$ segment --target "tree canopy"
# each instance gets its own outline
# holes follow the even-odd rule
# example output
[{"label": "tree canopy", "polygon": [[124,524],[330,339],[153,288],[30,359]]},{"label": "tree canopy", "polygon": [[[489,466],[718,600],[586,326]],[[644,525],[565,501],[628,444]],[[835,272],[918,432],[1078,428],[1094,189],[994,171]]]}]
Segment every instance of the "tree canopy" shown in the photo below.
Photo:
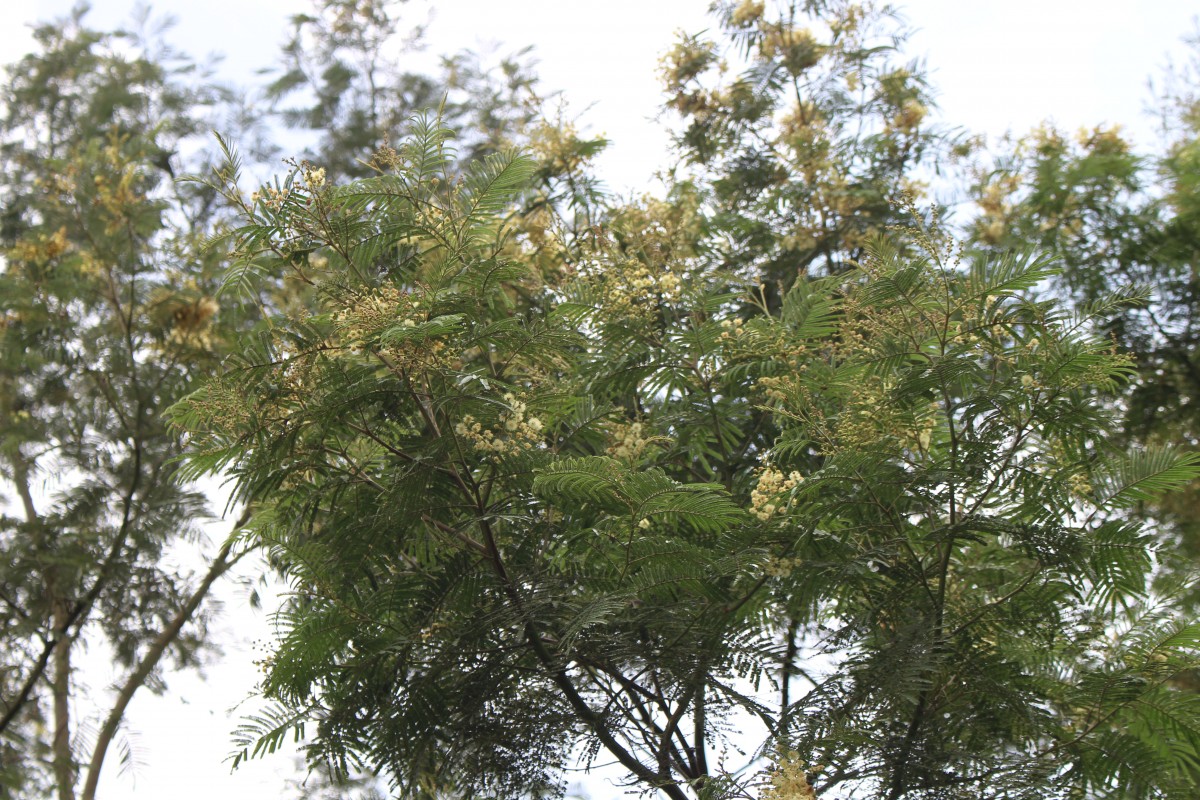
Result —
[{"label": "tree canopy", "polygon": [[[207,592],[242,554],[259,554],[288,587],[262,667],[261,703],[235,731],[235,765],[296,740],[335,793],[383,790],[405,798],[561,797],[571,770],[614,764],[633,790],[677,800],[836,798],[1193,798],[1200,776],[1200,636],[1196,608],[1194,306],[1196,75],[1184,72],[1162,99],[1170,136],[1162,154],[1143,154],[1105,126],[1070,137],[1049,127],[991,150],[934,122],[934,95],[889,8],[840,0],[715,1],[710,33],[682,36],[663,56],[660,75],[676,150],[659,195],[608,196],[591,161],[608,143],[546,109],[523,53],[490,65],[470,52],[446,58],[432,74],[403,69],[401,2],[318,0],[293,25],[263,98],[273,119],[317,134],[269,183],[250,186],[233,136],[218,136],[216,158],[194,143],[215,118],[241,123],[233,95],[145,37],[88,31],[81,18],[38,29],[39,48],[9,75],[0,143],[0,477],[12,491],[1,525],[0,797],[91,798],[135,692],[164,689],[165,666],[203,660]],[[240,519],[194,575],[163,558],[198,537],[207,478],[229,480]],[[102,641],[124,671],[89,737],[77,707],[80,648]],[[966,178],[970,208],[949,216],[928,183]]]},{"label": "tree canopy", "polygon": [[774,309],[762,289],[703,260],[622,249],[600,235],[562,282],[547,285],[510,245],[503,212],[534,166],[518,153],[491,156],[454,181],[449,132],[426,120],[403,147],[376,154],[377,177],[338,186],[299,166],[279,194],[257,197],[236,237],[239,259],[288,263],[319,299],[310,314],[273,316],[220,377],[175,406],[172,417],[192,435],[190,470],[228,473],[256,512],[249,535],[281,564],[292,589],[262,689],[275,702],[241,729],[246,755],[272,750],[296,728],[311,732],[312,758],[386,774],[403,797],[554,795],[572,761],[614,758],[636,783],[674,798],[753,796],[755,776],[730,763],[733,730],[758,730],[755,755],[775,763],[771,789],[891,797],[1185,796],[1194,785],[1197,699],[1171,682],[1194,664],[1197,628],[1145,589],[1157,538],[1128,509],[1196,477],[1196,457],[1166,449],[1111,449],[1108,435],[1119,419],[1096,395],[1128,379],[1133,368],[1096,326],[1104,311],[1141,300],[1121,290],[1093,309],[1072,310],[1030,294],[1054,269],[1039,256],[965,257],[937,223],[910,206],[911,228],[871,244],[855,270],[793,285]]},{"label": "tree canopy", "polygon": [[[1114,284],[1135,283],[1148,288],[1148,303],[1111,311],[1103,322],[1109,336],[1137,359],[1138,377],[1119,394],[1125,418],[1122,433],[1128,443],[1168,442],[1191,448],[1196,443],[1196,400],[1200,385],[1196,359],[1196,286],[1197,199],[1200,195],[1196,156],[1198,125],[1196,39],[1191,40],[1191,62],[1167,75],[1154,101],[1161,120],[1161,147],[1157,150],[1140,149],[1115,125],[1097,126],[1072,135],[1047,125],[979,159],[971,193],[981,212],[971,221],[978,246],[995,252],[1025,241],[1055,254],[1064,267],[1056,287],[1072,302],[1085,305],[1097,302]],[[1194,487],[1154,503],[1153,513],[1176,530],[1180,560],[1175,569],[1185,574],[1194,571],[1200,540]]]}]

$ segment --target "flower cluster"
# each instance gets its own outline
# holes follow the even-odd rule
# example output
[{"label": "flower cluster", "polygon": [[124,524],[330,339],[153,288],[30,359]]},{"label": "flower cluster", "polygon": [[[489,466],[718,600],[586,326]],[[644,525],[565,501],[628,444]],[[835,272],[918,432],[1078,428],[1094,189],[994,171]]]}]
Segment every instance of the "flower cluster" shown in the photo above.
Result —
[{"label": "flower cluster", "polygon": [[[308,204],[312,203],[314,198],[326,184],[326,170],[307,161],[299,163],[287,158],[290,168],[284,188],[268,185],[252,193],[250,198],[252,206],[260,203],[268,209],[277,212],[281,211],[291,196],[297,195]],[[299,184],[292,184],[292,178],[297,176],[301,179]]]},{"label": "flower cluster", "polygon": [[715,43],[695,37],[683,36],[660,60],[659,69],[668,93],[683,93],[687,85],[701,75],[719,60]]},{"label": "flower cluster", "polygon": [[792,574],[803,563],[802,559],[794,557],[774,557],[769,559],[764,568],[764,572],[770,577],[781,578]]},{"label": "flower cluster", "polygon": [[755,316],[745,320],[738,317],[722,319],[718,324],[721,330],[718,339],[724,344],[721,355],[726,364],[743,363],[756,363],[762,360],[765,354],[770,354],[770,359],[787,375],[775,381],[766,381],[765,385],[776,381],[779,385],[774,388],[786,388],[783,384],[792,384],[803,371],[811,358],[810,346],[807,340],[794,336],[789,327],[760,316]]},{"label": "flower cluster", "polygon": [[760,43],[760,50],[764,58],[769,59],[779,58],[787,70],[794,76],[799,75],[817,64],[827,48],[819,44],[811,31],[805,28],[796,28],[783,23],[767,28]]},{"label": "flower cluster", "polygon": [[252,659],[251,663],[263,674],[264,678],[269,676],[275,665],[276,657],[276,653],[270,644],[264,640],[256,639],[251,646],[253,650],[262,652],[262,658]]},{"label": "flower cluster", "polygon": [[68,251],[70,245],[67,236],[67,230],[64,226],[48,236],[39,234],[33,241],[23,239],[19,240],[5,255],[10,259],[44,264]]},{"label": "flower cluster", "polygon": [[816,792],[809,782],[805,764],[796,752],[790,752],[782,758],[768,771],[761,796],[761,800],[815,800]]},{"label": "flower cluster", "polygon": [[914,97],[904,100],[892,121],[894,127],[905,132],[910,132],[916,129],[927,113],[927,107]]},{"label": "flower cluster", "polygon": [[203,445],[211,440],[235,439],[254,423],[256,410],[253,398],[248,398],[245,387],[226,377],[212,379],[201,393],[193,398],[193,406],[203,419],[205,434],[191,434],[193,444]]},{"label": "flower cluster", "polygon": [[385,172],[394,170],[404,165],[404,160],[398,152],[385,139],[384,143],[375,151],[367,165],[381,172]]},{"label": "flower cluster", "polygon": [[675,189],[670,202],[647,195],[618,210],[611,219],[609,225],[624,241],[636,241],[638,252],[644,254],[650,262],[665,265],[683,265],[685,260],[696,255],[696,243],[703,238],[705,225],[701,211],[702,199],[697,192],[690,189]]},{"label": "flower cluster", "polygon": [[[871,447],[885,441],[903,442],[912,421],[893,399],[891,386],[884,380],[871,378],[861,381],[852,387],[843,410],[838,416],[835,434],[838,445],[843,448],[854,449]],[[918,429],[917,434],[918,444],[920,433]]]},{"label": "flower cluster", "polygon": [[285,204],[291,193],[291,190],[287,188],[279,189],[272,186],[264,186],[261,191],[252,192],[251,199],[252,203],[256,204],[261,201],[268,209],[275,211],[280,211]]},{"label": "flower cluster", "polygon": [[719,323],[722,331],[719,337],[722,340],[727,340],[741,335],[744,331],[744,320],[739,317],[722,319]]},{"label": "flower cluster", "polygon": [[529,147],[534,157],[550,174],[565,175],[576,172],[588,162],[591,154],[594,150],[592,141],[580,137],[575,126],[567,122],[556,124],[548,123],[537,126],[530,134]]},{"label": "flower cluster", "polygon": [[731,15],[731,23],[738,27],[748,27],[755,24],[763,17],[764,11],[764,3],[760,0],[743,0],[733,11]]},{"label": "flower cluster", "polygon": [[798,471],[792,471],[786,476],[780,471],[767,465],[759,470],[757,483],[751,494],[751,512],[761,521],[769,521],[781,508],[781,495],[794,490],[804,481],[803,477]]},{"label": "flower cluster", "polygon": [[181,304],[173,310],[171,319],[173,323],[167,340],[176,345],[208,349],[212,348],[211,329],[212,321],[219,309],[218,303],[211,297],[202,297],[194,302]]},{"label": "flower cluster", "polygon": [[988,244],[997,244],[1005,234],[1014,211],[1013,199],[1020,189],[1020,176],[1016,174],[990,174],[985,176],[981,176],[975,200],[980,209],[981,213],[976,223],[976,236]]},{"label": "flower cluster", "polygon": [[607,454],[617,458],[633,461],[638,459],[651,441],[644,436],[644,425],[640,422],[633,422],[626,424],[616,424],[610,427],[609,431],[612,443],[606,450]]},{"label": "flower cluster", "polygon": [[756,388],[763,392],[767,399],[774,402],[783,403],[789,401],[789,395],[788,390],[793,389],[792,382],[783,377],[775,376],[763,376],[757,380],[755,384]]},{"label": "flower cluster", "polygon": [[1085,473],[1080,470],[1069,475],[1067,479],[1068,486],[1070,490],[1075,496],[1086,499],[1091,499],[1093,494],[1093,487]]},{"label": "flower cluster", "polygon": [[419,334],[409,337],[388,337],[382,335],[397,328],[416,328],[429,320],[428,300],[421,294],[386,285],[365,293],[350,294],[341,299],[338,308],[331,316],[338,331],[338,340],[342,346],[365,349],[386,358],[393,367],[410,371],[435,370],[449,367],[459,362],[461,354],[445,337],[431,334]]},{"label": "flower cluster", "polygon": [[509,408],[499,416],[499,427],[495,430],[487,429],[471,415],[466,415],[454,428],[456,434],[470,443],[476,451],[491,453],[496,457],[515,454],[532,449],[540,439],[544,424],[536,417],[527,417],[527,405],[510,393],[505,393],[504,400]]},{"label": "flower cluster", "polygon": [[384,285],[367,294],[356,294],[345,298],[340,309],[334,313],[333,320],[352,343],[372,338],[384,330],[398,324],[415,326],[419,320],[420,308],[420,299],[408,292],[391,285]]},{"label": "flower cluster", "polygon": [[648,312],[656,308],[655,299],[668,303],[678,301],[682,294],[682,284],[679,275],[669,270],[652,269],[640,261],[630,259],[614,264],[594,262],[582,265],[581,271],[591,279],[599,288],[606,318],[627,320],[644,318]]},{"label": "flower cluster", "polygon": [[310,189],[315,190],[319,189],[325,185],[326,181],[326,173],[324,168],[319,168],[305,161],[303,172],[304,181]]}]

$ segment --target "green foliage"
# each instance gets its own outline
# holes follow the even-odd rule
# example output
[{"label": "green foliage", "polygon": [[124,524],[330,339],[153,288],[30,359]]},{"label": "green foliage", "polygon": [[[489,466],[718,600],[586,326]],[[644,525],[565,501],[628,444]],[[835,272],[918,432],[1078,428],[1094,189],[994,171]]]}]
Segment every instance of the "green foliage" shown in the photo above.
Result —
[{"label": "green foliage", "polygon": [[[308,757],[339,772],[379,771],[402,797],[560,795],[567,766],[613,758],[639,786],[674,797],[734,798],[813,786],[821,795],[896,798],[1190,797],[1194,787],[1200,708],[1174,681],[1197,666],[1196,632],[1147,588],[1160,540],[1129,508],[1195,477],[1196,459],[1168,450],[1113,447],[1114,412],[1096,394],[1128,381],[1133,366],[1101,332],[1099,319],[1032,296],[1053,267],[1045,258],[963,256],[932,221],[871,243],[856,268],[771,295],[695,255],[666,225],[640,242],[637,230],[655,211],[651,203],[617,211],[614,237],[593,236],[570,273],[551,280],[503,217],[536,165],[512,152],[477,161],[460,182],[446,130],[419,120],[412,140],[376,158],[379,176],[340,187],[300,164],[275,191],[259,191],[235,237],[238,262],[295,275],[316,301],[305,314],[274,307],[226,369],[171,410],[194,444],[193,470],[223,471],[257,511],[247,534],[279,564],[292,587],[262,687],[267,707],[239,728],[240,760],[305,734]],[[745,764],[733,756],[748,734],[762,744]],[[802,73],[804,53],[786,52],[783,66]]]},{"label": "green foliage", "polygon": [[[1200,392],[1195,265],[1197,233],[1196,198],[1200,196],[1196,167],[1198,65],[1194,54],[1184,70],[1171,73],[1156,102],[1162,113],[1164,144],[1160,151],[1139,152],[1116,126],[1098,126],[1071,136],[1045,126],[979,160],[971,193],[980,211],[969,224],[974,246],[994,253],[1021,243],[1033,243],[1056,257],[1064,267],[1054,287],[1074,304],[1096,314],[1115,343],[1136,357],[1137,380],[1123,386],[1115,398],[1125,411],[1124,438],[1132,444],[1158,443],[1193,449],[1197,431],[1196,399]],[[1148,504],[1154,515],[1173,526],[1179,535],[1178,562],[1171,573],[1191,574],[1200,548],[1195,486]],[[1144,302],[1133,304],[1110,302],[1113,286],[1143,286]]]},{"label": "green foliage", "polygon": [[917,170],[934,166],[936,156],[946,150],[946,136],[925,119],[934,103],[919,66],[899,61],[905,32],[886,5],[835,0],[769,2],[725,0],[713,4],[719,36],[683,37],[662,59],[661,73],[671,109],[683,123],[676,140],[686,175],[703,188],[708,210],[704,247],[728,269],[766,280],[768,293],[787,288],[801,275],[835,274],[852,268],[871,239],[902,219],[894,210],[901,194],[921,191]]},{"label": "green foliage", "polygon": [[407,134],[406,125],[413,114],[437,109],[462,130],[465,142],[463,161],[493,153],[521,138],[541,108],[531,70],[522,60],[526,52],[510,55],[493,64],[477,53],[465,52],[441,58],[440,68],[432,74],[405,69],[395,54],[410,53],[422,47],[423,28],[419,25],[403,32],[400,11],[406,0],[314,0],[311,12],[292,15],[292,34],[284,46],[274,81],[266,87],[265,95],[287,126],[317,132],[321,141],[307,157],[329,170],[330,177],[362,177],[372,173],[366,163],[380,146],[399,141]]},{"label": "green foliage", "polygon": [[[187,82],[192,64],[156,50],[152,40],[88,30],[79,10],[71,19],[36,29],[37,49],[8,70],[0,129],[0,248],[0,473],[6,501],[0,524],[0,646],[0,797],[90,797],[128,697],[106,709],[107,695],[97,695],[94,709],[71,705],[78,692],[77,655],[85,641],[111,649],[119,690],[163,687],[157,664],[167,656],[179,666],[195,665],[203,654],[205,617],[187,604],[208,586],[165,558],[174,547],[195,542],[208,510],[201,494],[173,480],[183,441],[157,413],[215,367],[234,315],[221,311],[214,297],[221,251],[201,254],[199,245],[217,223],[208,192],[171,182],[171,161],[201,128],[219,93]],[[200,624],[183,629],[172,627],[179,614]],[[90,726],[95,734],[86,745],[77,732]]]}]

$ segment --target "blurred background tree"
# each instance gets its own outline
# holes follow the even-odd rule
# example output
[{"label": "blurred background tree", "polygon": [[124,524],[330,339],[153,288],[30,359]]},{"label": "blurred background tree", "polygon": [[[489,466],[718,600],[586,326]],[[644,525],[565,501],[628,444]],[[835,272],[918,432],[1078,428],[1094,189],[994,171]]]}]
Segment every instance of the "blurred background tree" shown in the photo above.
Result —
[{"label": "blurred background tree", "polygon": [[527,129],[542,110],[527,49],[491,62],[486,54],[466,51],[436,59],[437,68],[427,72],[404,67],[425,49],[422,25],[405,26],[401,14],[407,0],[315,0],[311,12],[291,16],[292,32],[284,46],[274,80],[266,87],[266,95],[286,127],[318,133],[319,142],[305,157],[326,169],[330,178],[361,177],[373,173],[367,163],[382,143],[400,141],[413,115],[435,108],[461,131],[459,157],[465,162],[527,138]]},{"label": "blurred background tree", "polygon": [[681,187],[695,185],[705,217],[704,253],[738,273],[763,279],[773,308],[798,276],[832,274],[848,270],[862,255],[867,240],[900,221],[896,204],[903,193],[922,194],[921,171],[935,168],[950,142],[946,131],[931,123],[934,102],[921,65],[904,57],[905,28],[888,7],[842,0],[793,0],[781,3],[723,0],[712,5],[719,35],[683,36],[665,55],[661,64],[669,114],[680,121],[676,144],[681,162],[672,174]]},{"label": "blurred background tree", "polygon": [[[207,546],[199,569],[171,566],[177,546],[201,540],[200,524],[211,517],[201,492],[173,480],[183,440],[163,422],[160,409],[189,391],[196,376],[211,371],[230,342],[236,311],[220,308],[215,298],[224,255],[200,246],[220,223],[212,192],[173,182],[174,169],[205,160],[195,147],[226,99],[184,58],[159,45],[156,31],[100,33],[84,26],[82,9],[65,20],[36,29],[37,50],[12,68],[3,91],[0,240],[5,263],[0,282],[0,472],[18,501],[1,520],[0,537],[5,557],[0,568],[0,648],[7,654],[0,680],[0,792],[17,797],[91,797],[129,699],[140,689],[163,691],[166,666],[194,666],[204,655],[206,615],[199,610],[210,585],[238,558],[228,547]],[[80,651],[104,643],[119,673],[112,694],[99,696],[99,719],[80,718]]]}]

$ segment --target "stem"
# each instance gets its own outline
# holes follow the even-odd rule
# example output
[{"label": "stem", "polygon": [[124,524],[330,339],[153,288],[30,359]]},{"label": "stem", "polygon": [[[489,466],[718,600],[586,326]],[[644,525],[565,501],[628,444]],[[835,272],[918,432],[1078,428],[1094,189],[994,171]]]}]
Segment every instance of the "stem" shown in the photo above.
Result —
[{"label": "stem", "polygon": [[[52,712],[53,716],[52,763],[59,800],[74,800],[74,766],[71,749],[71,718],[70,713],[72,637],[67,632],[74,618],[66,597],[59,591],[56,565],[46,570],[44,585],[45,596],[51,608],[51,635],[47,640],[42,653],[13,704],[7,711],[0,726],[0,730],[5,729],[28,700],[35,684],[49,665],[51,672]],[[41,526],[29,485],[29,466],[18,447],[12,459],[13,478],[22,501],[27,525],[36,526],[35,534],[40,541],[46,532]]]},{"label": "stem", "polygon": [[29,468],[18,446],[12,460],[13,478],[22,502],[25,516],[27,523],[32,525],[39,519],[29,486]]},{"label": "stem", "polygon": [[699,789],[708,775],[708,771],[706,755],[706,705],[705,701],[706,687],[701,685],[693,706],[693,725],[694,743],[693,747],[696,764],[696,770],[699,775],[697,786]]},{"label": "stem", "polygon": [[781,714],[780,719],[781,725],[785,730],[789,715],[790,701],[790,681],[793,670],[793,666],[798,650],[797,636],[798,628],[798,621],[792,617],[788,622],[786,645],[786,651],[781,670]]},{"label": "stem", "polygon": [[923,720],[928,698],[928,691],[922,693],[909,726],[899,755],[894,766],[893,777],[889,789],[887,800],[896,800],[906,793],[907,761],[910,756]]},{"label": "stem", "polygon": [[[948,535],[940,559],[934,616],[932,647],[935,653],[942,648],[944,637],[944,614],[949,575],[956,539],[955,528],[959,520],[957,498],[956,474],[959,466],[959,451],[958,432],[954,423],[952,398],[944,385],[941,390],[945,407],[950,440],[951,478],[948,483],[949,501]],[[908,763],[922,726],[933,688],[928,686],[920,694],[900,750],[895,760],[887,800],[898,800],[907,790]]]},{"label": "stem", "polygon": [[[557,662],[545,648],[540,633],[532,619],[527,619],[525,626],[526,638],[531,648],[578,716],[592,731],[609,752],[627,769],[641,781],[664,792],[672,800],[689,800],[676,784],[664,779],[642,763],[612,735],[599,714],[590,707],[572,683],[562,664]],[[480,525],[492,564],[510,599],[518,611],[524,616],[523,602],[505,567],[489,521],[485,518],[486,509],[480,508]],[[477,493],[474,499],[479,502]]]},{"label": "stem", "polygon": [[675,784],[670,782],[664,783],[657,774],[639,761],[613,737],[596,712],[590,708],[571,682],[564,669],[555,663],[543,645],[532,622],[526,622],[526,637],[539,659],[549,669],[551,679],[560,689],[578,716],[592,731],[611,754],[627,769],[643,782],[662,791],[672,800],[689,800],[683,791]]}]

